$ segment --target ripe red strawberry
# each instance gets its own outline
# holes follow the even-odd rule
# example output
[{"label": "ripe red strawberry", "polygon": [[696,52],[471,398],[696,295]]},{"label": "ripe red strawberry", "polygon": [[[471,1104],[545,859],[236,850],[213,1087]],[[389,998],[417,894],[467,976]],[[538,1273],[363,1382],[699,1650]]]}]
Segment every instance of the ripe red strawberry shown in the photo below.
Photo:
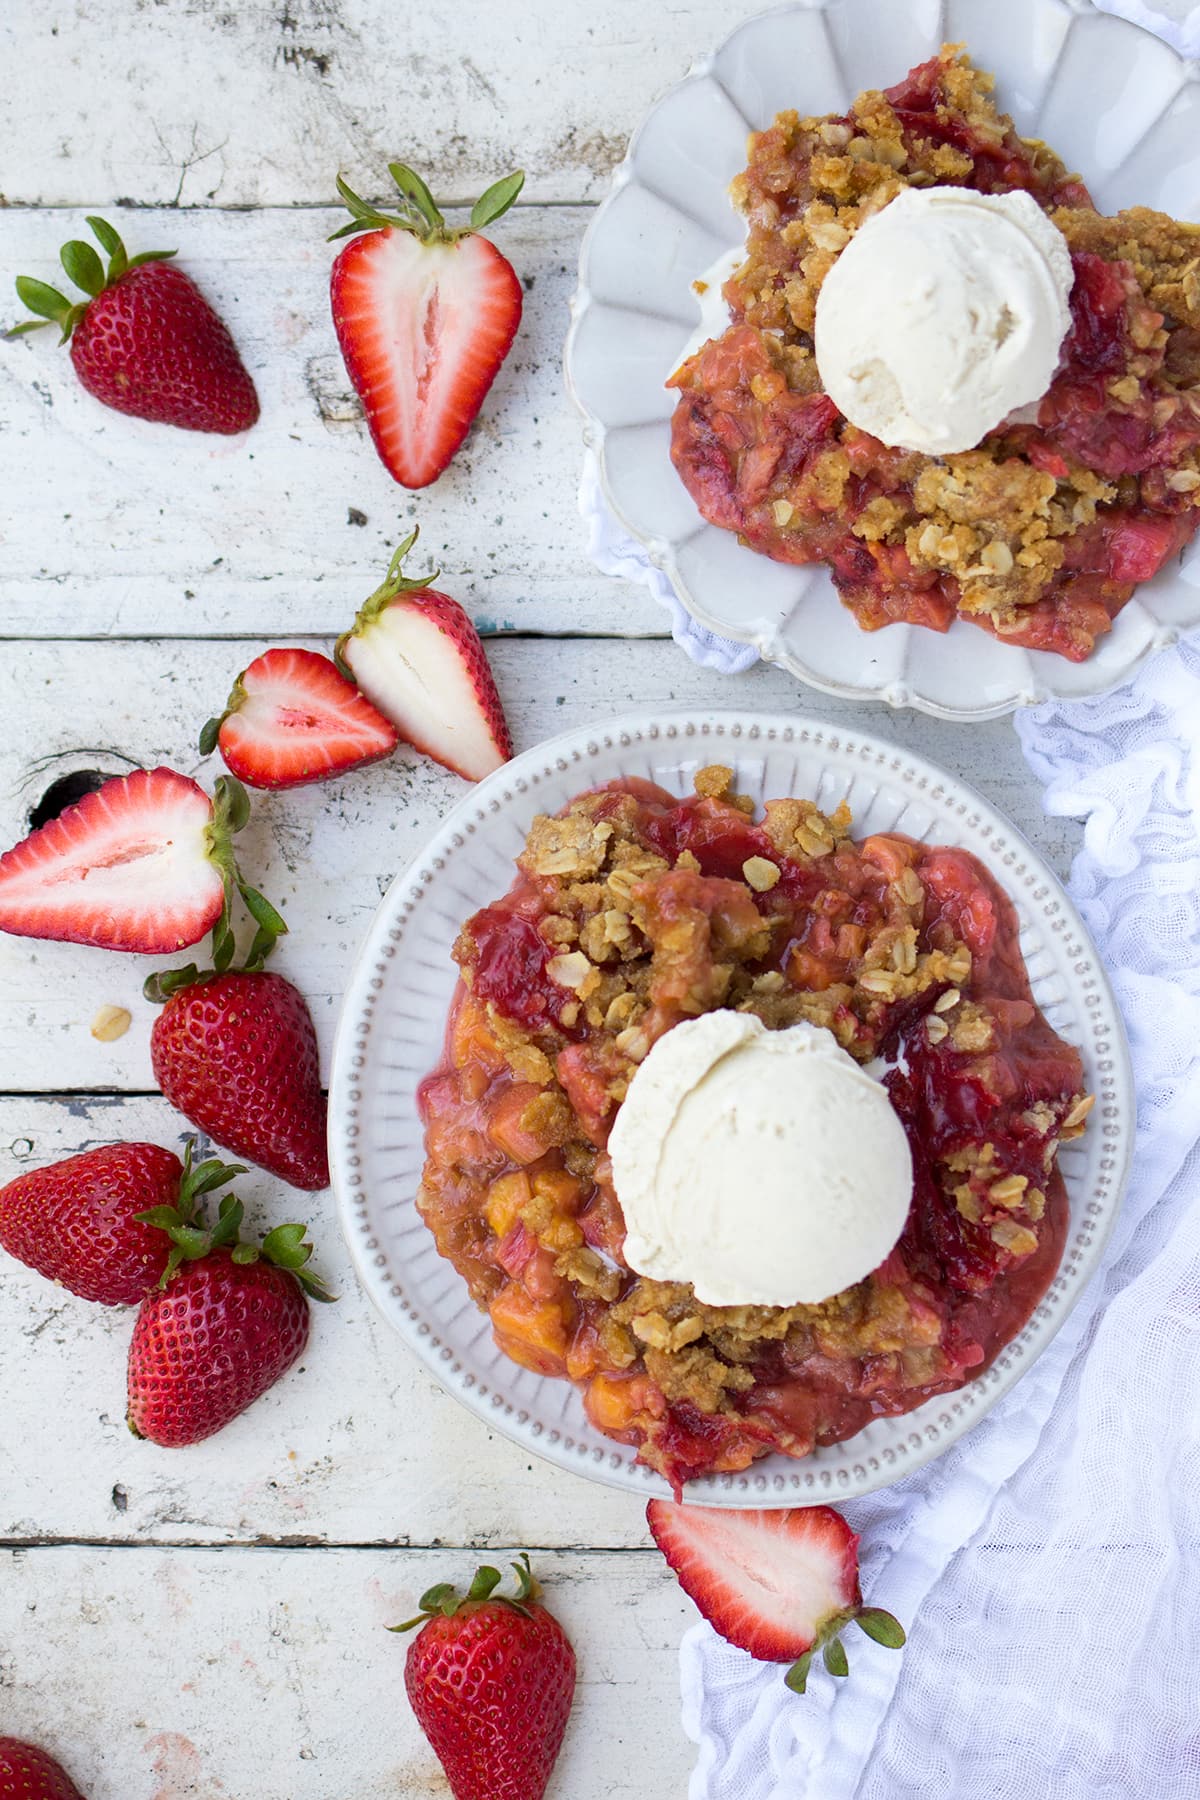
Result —
[{"label": "ripe red strawberry", "polygon": [[522,315],[522,287],[512,267],[490,241],[474,234],[506,212],[522,189],[524,174],[517,171],[493,185],[475,204],[467,227],[449,228],[420,177],[400,163],[388,167],[402,195],[398,213],[386,214],[365,205],[340,178],[336,186],[354,218],[333,236],[355,238],[337,256],[330,276],[333,319],[348,374],[362,401],[375,447],[393,479],[410,488],[425,487],[439,476],[459,449],[512,343]]},{"label": "ripe red strawberry", "polygon": [[389,755],[398,742],[398,732],[342,674],[327,657],[306,649],[274,648],[254,660],[237,679],[223,715],[206,723],[199,744],[205,756],[217,747],[230,771],[253,788],[284,789],[318,781]]},{"label": "ripe red strawberry", "polygon": [[130,259],[118,234],[104,219],[89,217],[87,223],[110,259],[106,270],[95,250],[83,240],[71,240],[60,252],[65,273],[89,298],[76,304],[43,282],[24,276],[16,278],[17,295],[40,319],[17,326],[10,335],[33,330],[52,320],[62,328],[61,342],[71,341],[71,358],[81,384],[102,403],[122,413],[195,430],[232,434],[250,428],[260,415],[256,391],[225,325],[188,276],[165,262],[176,252],[147,252]]},{"label": "ripe red strawberry", "polygon": [[0,1190],[0,1246],[23,1263],[85,1299],[110,1306],[137,1305],[165,1271],[171,1243],[138,1216],[155,1207],[174,1207],[183,1219],[190,1219],[198,1196],[230,1181],[242,1169],[210,1160],[192,1168],[194,1140],[190,1140],[184,1164],[172,1152],[150,1143],[111,1144],[23,1174]]},{"label": "ripe red strawberry", "polygon": [[309,1332],[308,1295],[325,1301],[331,1297],[305,1267],[311,1253],[302,1224],[288,1224],[271,1231],[259,1246],[238,1241],[243,1212],[240,1202],[228,1195],[221,1203],[219,1222],[211,1231],[201,1231],[168,1208],[147,1213],[145,1222],[161,1225],[171,1242],[164,1281],[143,1299],[135,1323],[128,1364],[128,1424],[134,1435],[170,1448],[196,1443],[220,1430],[278,1381],[304,1351]]},{"label": "ripe red strawberry", "polygon": [[515,1565],[519,1593],[511,1600],[494,1593],[502,1578],[496,1568],[480,1568],[465,1598],[449,1584],[439,1584],[422,1595],[419,1616],[393,1629],[401,1632],[420,1627],[406,1658],[406,1689],[417,1718],[446,1774],[455,1800],[542,1800],[562,1743],[575,1689],[576,1661],[571,1643],[555,1618],[540,1603],[526,1555]]},{"label": "ripe red strawberry", "polygon": [[45,1750],[10,1737],[0,1737],[0,1797],[4,1800],[83,1800],[83,1796],[60,1765]]},{"label": "ripe red strawberry", "polygon": [[293,985],[280,975],[247,968],[203,977],[191,966],[151,980],[147,990],[151,997],[169,995],[151,1033],[151,1066],[167,1100],[218,1143],[300,1188],[315,1190],[330,1184],[325,1137],[326,1103],[321,1089],[316,1034],[306,1002]]},{"label": "ripe red strawberry", "polygon": [[906,1641],[903,1629],[889,1612],[862,1606],[857,1563],[858,1538],[834,1510],[823,1506],[788,1510],[738,1511],[677,1504],[655,1499],[648,1504],[647,1518],[654,1539],[688,1594],[721,1637],[761,1660],[791,1663],[786,1685],[803,1694],[813,1655],[821,1648],[826,1668],[835,1676],[846,1676],[849,1664],[839,1634],[851,1620],[878,1643],[896,1649]]},{"label": "ripe red strawberry", "polygon": [[[191,779],[162,767],[109,780],[0,857],[0,931],[134,952],[165,954],[195,943],[221,920],[231,886],[239,882],[230,841],[249,816],[245,792],[230,778],[218,780],[213,800]],[[242,889],[253,909],[253,890]]]},{"label": "ripe red strawberry", "polygon": [[428,587],[434,576],[411,580],[402,574],[403,560],[418,536],[416,528],[397,548],[381,587],[360,608],[353,627],[338,640],[336,657],[373,703],[414,747],[469,780],[480,780],[512,757],[513,749],[501,702],[480,638],[464,609],[453,599]]}]

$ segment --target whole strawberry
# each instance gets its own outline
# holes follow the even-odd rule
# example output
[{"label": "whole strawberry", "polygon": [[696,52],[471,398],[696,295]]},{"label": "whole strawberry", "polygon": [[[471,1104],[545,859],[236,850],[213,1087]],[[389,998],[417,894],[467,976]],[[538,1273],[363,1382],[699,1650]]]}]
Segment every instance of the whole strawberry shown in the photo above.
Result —
[{"label": "whole strawberry", "polygon": [[194,1139],[187,1146],[184,1163],[170,1151],[146,1142],[103,1146],[23,1174],[0,1190],[0,1244],[10,1255],[84,1299],[111,1306],[138,1304],[164,1273],[171,1245],[164,1235],[138,1217],[153,1208],[174,1207],[182,1220],[191,1220],[196,1199],[242,1172],[240,1165],[225,1166],[212,1159],[192,1168]]},{"label": "whole strawberry", "polygon": [[119,234],[104,219],[89,217],[87,223],[109,258],[106,270],[95,250],[81,239],[68,242],[60,253],[65,273],[89,298],[74,303],[44,282],[22,276],[15,281],[20,300],[40,317],[15,328],[16,333],[37,329],[42,322],[59,324],[81,384],[102,403],[122,413],[194,430],[234,435],[253,425],[259,416],[258,396],[226,326],[187,275],[166,263],[176,252],[147,252],[129,259]]},{"label": "whole strawberry", "polygon": [[0,1737],[0,1797],[4,1800],[55,1800],[83,1800],[83,1796],[58,1762],[42,1749],[10,1737]]},{"label": "whole strawberry", "polygon": [[309,1331],[308,1295],[324,1300],[331,1298],[305,1267],[311,1253],[302,1224],[283,1225],[270,1232],[259,1246],[238,1241],[243,1206],[231,1196],[224,1197],[217,1226],[206,1232],[159,1209],[146,1216],[149,1222],[163,1226],[172,1244],[163,1283],[144,1298],[135,1322],[128,1363],[128,1424],[134,1435],[168,1448],[190,1445],[217,1433],[278,1381],[304,1351]]},{"label": "whole strawberry", "polygon": [[575,1689],[576,1663],[573,1647],[555,1618],[541,1605],[526,1555],[515,1565],[519,1590],[512,1600],[495,1593],[503,1577],[495,1568],[481,1567],[464,1597],[449,1584],[438,1584],[421,1597],[419,1616],[393,1629],[401,1632],[421,1627],[406,1656],[406,1690],[418,1720],[446,1774],[455,1800],[542,1800],[563,1739]]},{"label": "whole strawberry", "polygon": [[326,1141],[326,1102],[321,1088],[316,1034],[307,1004],[295,987],[280,975],[251,968],[204,976],[191,967],[153,978],[146,988],[152,998],[170,995],[151,1032],[151,1066],[166,1098],[195,1125],[228,1149],[302,1189],[317,1190],[330,1184]]}]

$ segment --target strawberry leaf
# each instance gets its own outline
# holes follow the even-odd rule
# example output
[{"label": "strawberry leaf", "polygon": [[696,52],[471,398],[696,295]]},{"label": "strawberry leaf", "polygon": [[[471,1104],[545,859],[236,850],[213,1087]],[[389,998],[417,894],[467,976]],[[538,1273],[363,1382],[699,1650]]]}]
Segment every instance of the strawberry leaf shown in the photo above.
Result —
[{"label": "strawberry leaf", "polygon": [[213,753],[217,746],[220,728],[223,721],[222,717],[218,716],[208,720],[202,728],[199,739],[199,751],[202,756],[207,756]]},{"label": "strawberry leaf", "polygon": [[304,1242],[307,1230],[305,1224],[289,1223],[274,1228],[263,1240],[263,1252],[270,1260],[285,1268],[297,1269],[310,1259],[312,1247]]},{"label": "strawberry leaf", "polygon": [[262,931],[269,933],[272,938],[287,934],[288,926],[280,914],[259,891],[247,885],[239,883],[239,893],[251,916]]},{"label": "strawberry leaf", "polygon": [[202,978],[199,968],[193,963],[175,969],[153,972],[143,984],[143,997],[154,1004],[163,1004],[176,992],[183,988],[194,984]]},{"label": "strawberry leaf", "polygon": [[231,967],[236,951],[236,941],[224,915],[212,931],[212,958],[214,970],[219,974],[225,973]]},{"label": "strawberry leaf", "polygon": [[388,164],[389,172],[402,194],[413,203],[432,233],[437,234],[443,230],[445,221],[435,203],[428,187],[421,177],[405,165],[397,162]]},{"label": "strawberry leaf", "polygon": [[113,285],[126,271],[129,265],[124,243],[117,231],[104,219],[89,215],[86,222],[108,256],[107,285]]},{"label": "strawberry leaf", "polygon": [[521,191],[525,180],[524,171],[517,170],[496,182],[479,197],[471,211],[470,222],[472,230],[479,230],[496,220],[513,205]]},{"label": "strawberry leaf", "polygon": [[452,1583],[440,1583],[431,1587],[421,1596],[418,1604],[424,1613],[444,1612],[444,1616],[451,1617],[458,1602],[458,1594]]},{"label": "strawberry leaf", "polygon": [[467,1600],[483,1601],[488,1599],[504,1578],[500,1571],[493,1567],[485,1565],[478,1569],[473,1579],[467,1594]]},{"label": "strawberry leaf", "polygon": [[177,255],[177,250],[157,251],[143,252],[128,260],[128,267],[132,269],[150,262],[170,260]]},{"label": "strawberry leaf", "polygon": [[164,1205],[133,1215],[138,1222],[166,1230],[170,1230],[183,1225],[184,1221],[180,1212],[176,1207]]},{"label": "strawberry leaf", "polygon": [[791,1691],[801,1694],[806,1692],[807,1680],[811,1667],[813,1651],[809,1650],[802,1655],[790,1668],[785,1678],[785,1684]]},{"label": "strawberry leaf", "polygon": [[832,1638],[824,1645],[823,1658],[825,1666],[831,1675],[841,1678],[849,1675],[848,1659],[844,1647],[839,1638]]},{"label": "strawberry leaf", "polygon": [[260,1253],[256,1245],[239,1243],[232,1249],[231,1259],[237,1266],[249,1266],[256,1262],[259,1258]]},{"label": "strawberry leaf", "polygon": [[900,1648],[906,1643],[906,1633],[899,1621],[890,1613],[885,1610],[876,1608],[862,1608],[854,1616],[854,1621],[863,1632],[876,1642],[886,1647],[896,1649]]},{"label": "strawberry leaf", "polygon": [[73,309],[70,301],[57,290],[34,278],[19,275],[15,281],[16,292],[23,304],[39,316],[64,326]]},{"label": "strawberry leaf", "polygon": [[60,250],[60,260],[69,279],[93,298],[104,290],[105,282],[104,268],[94,249],[83,240],[69,240]]},{"label": "strawberry leaf", "polygon": [[225,1199],[234,1201],[232,1205],[227,1205],[223,1200],[217,1225],[208,1233],[208,1244],[210,1249],[232,1244],[237,1245],[238,1234],[244,1217],[244,1209],[241,1202],[228,1195]]},{"label": "strawberry leaf", "polygon": [[222,775],[216,782],[214,788],[214,812],[229,834],[236,834],[242,830],[250,818],[250,803],[245,788],[234,776]]}]

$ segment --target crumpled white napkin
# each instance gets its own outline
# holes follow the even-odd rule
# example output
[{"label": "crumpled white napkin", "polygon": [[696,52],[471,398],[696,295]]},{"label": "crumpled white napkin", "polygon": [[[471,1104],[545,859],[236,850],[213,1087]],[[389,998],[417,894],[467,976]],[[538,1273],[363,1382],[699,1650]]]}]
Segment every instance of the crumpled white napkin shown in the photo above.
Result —
[{"label": "crumpled white napkin", "polygon": [[[1193,1647],[1200,1608],[1200,832],[1200,649],[1186,645],[1155,658],[1115,694],[1020,714],[1014,723],[1050,813],[1084,819],[1086,836],[1069,885],[1108,965],[1128,1028],[1139,1103],[1135,1172],[1101,1272],[1034,1368],[982,1424],[927,1470],[843,1510],[862,1538],[863,1585],[869,1599],[896,1612],[910,1627],[909,1647],[896,1656],[850,1631],[853,1679],[839,1683],[817,1671],[803,1700],[784,1690],[781,1669],[758,1664],[701,1624],[686,1635],[680,1655],[684,1728],[699,1748],[688,1796],[696,1800],[1200,1800],[1200,1667]],[[600,568],[646,582],[672,614],[673,636],[694,659],[713,669],[746,668],[755,654],[699,628],[640,549],[606,515],[592,464],[580,494]],[[1153,29],[1188,55],[1200,56],[1200,8],[1176,23],[1137,0],[1095,0],[1100,7]]]},{"label": "crumpled white napkin", "polygon": [[1047,1800],[1183,1800],[1200,1795],[1200,1711],[1194,1622],[1200,1613],[1200,1205],[1200,648],[1185,646],[1155,658],[1132,685],[1110,696],[1020,714],[1016,726],[1051,813],[1085,818],[1085,842],[1069,885],[1110,969],[1129,1032],[1139,1102],[1136,1168],[1103,1269],[1033,1369],[986,1420],[927,1470],[843,1510],[863,1536],[863,1581],[867,1596],[909,1624],[910,1644],[898,1657],[849,1632],[853,1677],[843,1685],[816,1673],[803,1701],[783,1689],[782,1670],[758,1664],[699,1625],[682,1645],[683,1724],[699,1748],[690,1800]]}]

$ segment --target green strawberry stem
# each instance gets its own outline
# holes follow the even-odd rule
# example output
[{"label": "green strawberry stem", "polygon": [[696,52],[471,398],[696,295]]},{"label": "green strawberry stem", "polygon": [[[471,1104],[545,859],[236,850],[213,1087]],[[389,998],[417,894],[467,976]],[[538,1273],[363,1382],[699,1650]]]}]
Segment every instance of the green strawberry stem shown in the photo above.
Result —
[{"label": "green strawberry stem", "polygon": [[440,569],[422,578],[407,577],[403,572],[404,560],[419,538],[419,526],[415,527],[401,542],[393,554],[383,581],[358,610],[353,626],[337,639],[334,654],[335,663],[345,676],[353,682],[354,676],[344,657],[345,646],[350,638],[359,635],[376,622],[391,603],[405,594],[427,589],[440,575]]},{"label": "green strawberry stem", "polygon": [[473,205],[468,225],[458,227],[448,227],[427,185],[415,171],[398,161],[387,166],[401,196],[396,212],[384,212],[363,201],[339,175],[336,182],[338,193],[352,215],[350,222],[331,234],[329,242],[364,231],[399,228],[410,231],[426,243],[453,243],[486,227],[502,216],[514,204],[524,184],[524,171],[514,171],[491,185]]},{"label": "green strawberry stem", "polygon": [[[273,1228],[258,1244],[241,1239],[240,1232],[246,1213],[242,1201],[230,1192],[221,1198],[216,1224],[207,1225],[198,1219],[194,1201],[200,1195],[246,1171],[243,1165],[224,1167],[214,1160],[198,1166],[185,1204],[184,1187],[178,1205],[157,1207],[135,1216],[140,1222],[165,1231],[172,1245],[159,1287],[165,1289],[183,1262],[199,1261],[219,1248],[229,1247],[233,1262],[244,1267],[263,1259],[293,1274],[311,1299],[330,1303],[336,1298],[308,1265],[314,1247],[307,1240],[308,1226],[293,1222]],[[184,1168],[190,1170],[191,1142]]]},{"label": "green strawberry stem", "polygon": [[840,1634],[847,1624],[853,1622],[868,1636],[884,1647],[898,1650],[906,1641],[906,1633],[897,1619],[891,1613],[879,1608],[858,1606],[838,1613],[827,1620],[811,1646],[789,1669],[785,1678],[786,1687],[797,1693],[804,1694],[814,1658],[819,1650],[826,1669],[833,1677],[844,1678],[849,1674],[849,1661]]},{"label": "green strawberry stem", "polygon": [[525,1617],[530,1617],[528,1603],[538,1598],[539,1587],[531,1572],[528,1554],[523,1552],[511,1566],[517,1576],[517,1593],[512,1597],[495,1592],[504,1578],[497,1568],[485,1565],[478,1569],[466,1593],[462,1595],[452,1583],[439,1583],[428,1589],[421,1597],[418,1603],[420,1610],[416,1616],[398,1625],[385,1628],[392,1632],[403,1633],[413,1629],[436,1617],[454,1618],[464,1605],[490,1600],[503,1605]]},{"label": "green strawberry stem", "polygon": [[3,335],[13,337],[56,323],[61,331],[60,344],[68,341],[87,308],[89,301],[113,286],[130,270],[148,262],[170,259],[176,251],[151,251],[129,258],[120,235],[103,219],[89,215],[87,223],[108,257],[107,268],[90,244],[82,240],[70,240],[60,250],[60,259],[67,277],[89,297],[86,301],[74,302],[54,288],[36,278],[17,276],[15,284],[19,299],[37,318],[20,323]]},{"label": "green strawberry stem", "polygon": [[263,968],[279,936],[287,934],[288,926],[274,906],[257,890],[244,881],[237,864],[232,839],[249,822],[250,803],[243,785],[233,776],[223,775],[214,783],[213,816],[205,832],[209,857],[221,874],[224,891],[223,908],[211,935],[212,969],[202,970],[194,963],[151,974],[143,985],[143,994],[151,1003],[162,1004],[177,990],[231,971],[235,964],[236,941],[231,921],[233,895],[237,892],[255,924],[255,934],[241,970],[256,971]]}]

